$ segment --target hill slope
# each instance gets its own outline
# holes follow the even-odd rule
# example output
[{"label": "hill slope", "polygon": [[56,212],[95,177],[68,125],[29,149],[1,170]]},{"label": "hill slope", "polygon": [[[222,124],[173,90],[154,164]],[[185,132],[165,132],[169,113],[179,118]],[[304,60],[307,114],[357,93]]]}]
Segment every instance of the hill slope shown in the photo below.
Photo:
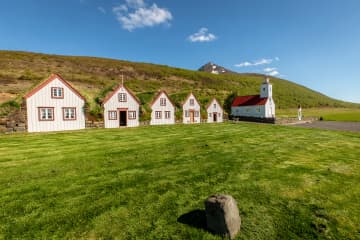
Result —
[{"label": "hill slope", "polygon": [[[189,92],[193,91],[202,104],[206,104],[212,97],[217,97],[222,103],[233,91],[240,95],[258,94],[263,77],[244,74],[236,74],[216,75],[208,73],[145,63],[137,63],[125,61],[91,57],[85,57],[63,56],[11,51],[0,51],[0,100],[5,101],[15,99],[9,102],[2,103],[0,107],[0,115],[8,113],[10,108],[18,106],[23,95],[37,84],[45,79],[52,73],[59,73],[83,94],[87,98],[90,112],[95,116],[101,113],[100,102],[112,88],[120,83],[122,73],[124,76],[126,85],[135,93],[142,103],[143,119],[148,119],[150,110],[148,105],[159,90],[163,89],[167,91],[179,109],[183,100]],[[285,80],[274,78],[270,80],[273,84],[274,96],[278,108],[282,109],[296,107],[299,103],[306,107],[319,107],[323,106],[338,107],[358,107],[358,105],[344,102],[333,99],[307,88]]]}]

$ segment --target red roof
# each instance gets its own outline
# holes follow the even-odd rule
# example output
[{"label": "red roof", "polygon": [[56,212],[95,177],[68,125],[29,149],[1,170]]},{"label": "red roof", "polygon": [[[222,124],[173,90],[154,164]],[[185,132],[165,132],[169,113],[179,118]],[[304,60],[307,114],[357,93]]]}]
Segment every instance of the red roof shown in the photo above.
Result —
[{"label": "red roof", "polygon": [[44,81],[29,92],[23,97],[26,99],[32,96],[39,91],[48,84],[54,80],[57,79],[59,80],[65,85],[79,97],[85,101],[87,100],[74,88],[66,81],[59,75],[57,74],[52,74],[48,79]]},{"label": "red roof", "polygon": [[250,106],[261,105],[265,105],[267,101],[268,98],[260,98],[260,95],[252,95],[250,96],[240,96],[235,98],[232,104],[232,107],[243,106]]}]

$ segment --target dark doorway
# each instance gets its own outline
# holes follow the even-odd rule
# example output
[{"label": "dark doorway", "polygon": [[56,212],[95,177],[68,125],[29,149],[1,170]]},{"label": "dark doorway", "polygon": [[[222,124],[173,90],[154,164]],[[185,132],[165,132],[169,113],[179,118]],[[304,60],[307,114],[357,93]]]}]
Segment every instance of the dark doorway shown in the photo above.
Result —
[{"label": "dark doorway", "polygon": [[217,122],[217,113],[213,113],[213,122]]},{"label": "dark doorway", "polygon": [[119,120],[120,127],[121,126],[127,126],[127,111],[119,111],[119,117],[120,115]]}]

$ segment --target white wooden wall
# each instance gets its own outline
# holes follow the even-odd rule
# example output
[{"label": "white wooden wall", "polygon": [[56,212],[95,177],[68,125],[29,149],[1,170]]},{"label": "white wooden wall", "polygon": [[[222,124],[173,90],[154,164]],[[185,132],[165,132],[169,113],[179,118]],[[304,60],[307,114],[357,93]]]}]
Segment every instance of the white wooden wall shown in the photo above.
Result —
[{"label": "white wooden wall", "polygon": [[[28,132],[39,132],[56,131],[71,130],[84,129],[85,125],[84,100],[82,99],[66,86],[63,82],[56,78],[33,95],[26,99],[27,116],[27,120]],[[39,121],[39,114],[38,107],[54,107],[54,121]],[[76,120],[63,120],[63,107],[76,107]],[[64,99],[59,99],[51,98],[51,87],[60,87],[64,89]]]},{"label": "white wooden wall", "polygon": [[[129,119],[127,115],[127,127],[134,127],[139,126],[139,104],[125,88],[121,87],[121,88],[117,89],[115,93],[104,105],[104,124],[105,128],[118,128],[120,127],[119,120],[119,110],[117,109],[123,108],[127,108],[127,111],[136,111],[136,119]],[[118,97],[119,92],[120,93],[126,93],[127,97],[127,101],[125,102],[119,102]],[[110,120],[109,117],[109,111],[116,111],[117,113],[117,119],[115,120]]]},{"label": "white wooden wall", "polygon": [[207,109],[207,122],[209,123],[213,123],[214,118],[213,115],[216,114],[217,114],[217,122],[223,122],[223,110],[221,106],[216,99],[213,99]]},{"label": "white wooden wall", "polygon": [[[185,112],[186,111],[195,110],[193,111],[198,111],[199,113],[198,117],[194,117],[194,123],[200,123],[201,121],[201,114],[200,109],[201,109],[200,105],[197,101],[193,94],[191,94],[183,105],[183,123],[187,124],[190,123],[190,113],[188,117],[186,117]],[[194,99],[194,105],[192,106],[190,106],[190,99]]]},{"label": "white wooden wall", "polygon": [[231,107],[231,111],[233,116],[239,116],[250,117],[265,118],[265,105],[257,105],[255,106],[247,106]]},{"label": "white wooden wall", "polygon": [[273,97],[269,98],[268,99],[268,100],[265,105],[265,117],[268,118],[275,118],[275,103],[272,98]]},{"label": "white wooden wall", "polygon": [[[152,108],[151,119],[150,124],[153,125],[170,124],[174,124],[175,122],[175,108],[172,104],[170,100],[165,93],[162,92],[155,102],[153,104],[151,108]],[[165,98],[166,100],[166,106],[161,106],[160,104],[160,100],[161,98]],[[156,111],[160,111],[161,113],[161,118],[159,119],[156,118],[155,113]],[[170,118],[166,119],[165,116],[165,111],[170,111]]]}]

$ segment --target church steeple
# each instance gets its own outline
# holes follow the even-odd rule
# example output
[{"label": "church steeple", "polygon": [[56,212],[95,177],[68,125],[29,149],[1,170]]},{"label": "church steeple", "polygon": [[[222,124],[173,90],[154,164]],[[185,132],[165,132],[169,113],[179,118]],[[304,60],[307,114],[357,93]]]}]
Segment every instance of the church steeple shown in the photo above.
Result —
[{"label": "church steeple", "polygon": [[272,98],[272,84],[270,82],[269,77],[266,77],[262,85],[261,86],[260,93],[260,97],[263,98]]}]

